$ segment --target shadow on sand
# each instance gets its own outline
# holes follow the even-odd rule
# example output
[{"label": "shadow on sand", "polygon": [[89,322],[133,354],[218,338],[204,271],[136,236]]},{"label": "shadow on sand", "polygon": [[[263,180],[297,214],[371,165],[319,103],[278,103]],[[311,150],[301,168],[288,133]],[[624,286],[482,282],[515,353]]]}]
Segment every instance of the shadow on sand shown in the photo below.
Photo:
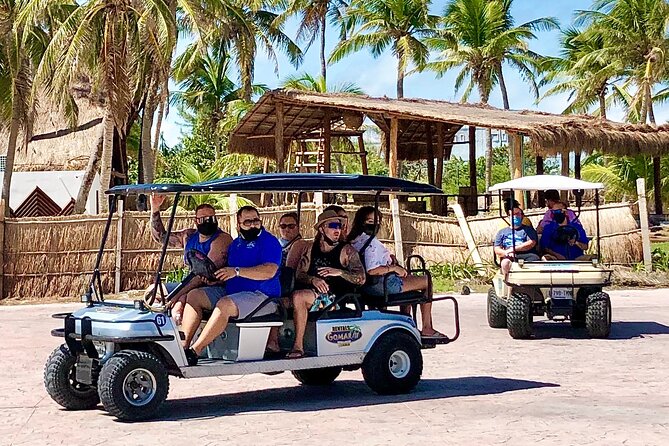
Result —
[{"label": "shadow on sand", "polygon": [[[659,323],[651,321],[612,321],[611,333],[608,339],[613,340],[618,340],[638,338],[643,338],[650,335],[656,335],[669,334],[669,326]],[[534,334],[536,339],[558,338],[573,339],[589,339],[586,329],[574,329],[567,323],[542,321],[534,324]]]},{"label": "shadow on sand", "polygon": [[169,400],[165,404],[161,413],[154,421],[172,421],[226,416],[248,412],[271,411],[302,412],[376,405],[415,401],[432,400],[465,396],[485,395],[547,387],[558,387],[557,384],[534,381],[483,376],[441,379],[423,379],[413,392],[407,395],[383,396],[375,394],[361,381],[341,380],[330,386],[320,387],[299,386],[208,396]]}]

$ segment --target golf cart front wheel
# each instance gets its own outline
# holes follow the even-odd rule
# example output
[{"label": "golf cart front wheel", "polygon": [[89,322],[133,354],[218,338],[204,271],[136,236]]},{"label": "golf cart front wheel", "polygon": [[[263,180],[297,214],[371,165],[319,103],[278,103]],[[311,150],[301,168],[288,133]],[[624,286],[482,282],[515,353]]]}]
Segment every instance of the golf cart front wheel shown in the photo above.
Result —
[{"label": "golf cart front wheel", "polygon": [[507,328],[507,310],[499,296],[498,297],[494,288],[489,289],[487,301],[487,314],[489,326],[492,328]]},{"label": "golf cart front wheel", "polygon": [[529,295],[522,293],[513,293],[509,298],[507,302],[507,326],[510,336],[515,339],[523,339],[530,338],[533,332],[533,324],[532,301]]},{"label": "golf cart front wheel", "polygon": [[609,294],[602,292],[597,292],[587,296],[586,307],[586,328],[589,335],[594,338],[606,338],[609,336],[611,328],[611,306]]},{"label": "golf cart front wheel", "polygon": [[375,343],[370,351],[366,356],[362,365],[362,371],[365,382],[371,389],[380,394],[387,395],[409,393],[418,383],[422,374],[423,362],[422,355],[418,341],[408,332],[392,331],[385,334]]},{"label": "golf cart front wheel", "polygon": [[53,351],[46,363],[44,373],[44,381],[47,392],[51,396],[53,400],[66,409],[76,410],[94,409],[100,401],[96,387],[78,382],[76,379],[76,368],[77,358],[70,351],[66,345],[62,345]]},{"label": "golf cart front wheel", "polygon": [[329,368],[324,368],[300,370],[296,370],[292,372],[293,375],[301,384],[311,386],[324,386],[333,383],[342,371],[342,367],[327,367]]},{"label": "golf cart front wheel", "polygon": [[108,360],[102,368],[98,382],[98,389],[104,408],[111,414],[121,420],[128,421],[135,421],[151,418],[155,415],[166,398],[169,390],[169,380],[166,369],[158,357],[148,352],[129,350],[124,350],[117,353]]}]

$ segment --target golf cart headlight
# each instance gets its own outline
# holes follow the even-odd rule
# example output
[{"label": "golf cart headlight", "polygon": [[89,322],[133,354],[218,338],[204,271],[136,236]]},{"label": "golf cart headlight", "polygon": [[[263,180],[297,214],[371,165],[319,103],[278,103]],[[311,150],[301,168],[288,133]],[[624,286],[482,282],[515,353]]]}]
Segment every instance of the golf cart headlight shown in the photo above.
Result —
[{"label": "golf cart headlight", "polygon": [[597,266],[599,263],[599,259],[597,257],[593,257],[591,261],[593,266]]},{"label": "golf cart headlight", "polygon": [[517,261],[518,265],[522,268],[523,267],[525,262],[524,259],[518,259]]}]

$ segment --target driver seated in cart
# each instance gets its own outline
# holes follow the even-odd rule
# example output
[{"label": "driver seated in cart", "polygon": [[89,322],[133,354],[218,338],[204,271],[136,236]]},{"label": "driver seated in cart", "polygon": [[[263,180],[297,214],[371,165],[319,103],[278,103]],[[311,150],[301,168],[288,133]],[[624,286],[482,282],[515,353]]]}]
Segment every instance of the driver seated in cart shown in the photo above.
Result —
[{"label": "driver seated in cart", "polygon": [[293,348],[287,357],[291,359],[301,358],[305,354],[303,342],[309,312],[322,310],[333,303],[336,298],[352,292],[365,282],[365,270],[357,252],[350,244],[340,239],[343,226],[343,219],[338,214],[336,210],[330,209],[320,214],[314,227],[317,232],[313,242],[306,250],[299,263],[296,276],[297,286],[302,288],[293,293],[293,309],[295,328],[295,340]]},{"label": "driver seated in cart", "polygon": [[[196,365],[199,356],[206,347],[226,330],[230,318],[245,318],[269,298],[276,299],[281,297],[281,288],[279,278],[279,271],[282,255],[281,246],[277,238],[264,229],[257,208],[250,206],[242,206],[237,213],[237,228],[239,235],[231,244],[228,251],[228,265],[216,271],[215,276],[226,284],[224,296],[213,297],[198,289],[188,294],[183,320],[183,328],[185,336],[184,345],[189,365]],[[205,310],[214,310],[197,340],[190,345],[200,324]],[[256,314],[260,316],[276,312],[276,304],[272,302],[262,307]]]},{"label": "driver seated in cart", "polygon": [[500,265],[502,273],[506,276],[511,269],[512,261],[520,259],[530,262],[540,260],[536,251],[536,247],[538,240],[538,236],[535,230],[530,226],[523,225],[524,213],[520,207],[516,206],[507,214],[511,217],[511,223],[512,227],[506,227],[497,232],[494,242],[494,252],[501,260]]},{"label": "driver seated in cart", "polygon": [[582,225],[571,221],[568,213],[560,209],[555,209],[553,212],[553,220],[545,226],[540,242],[540,246],[544,254],[543,260],[581,260],[586,261],[592,258],[584,253],[589,248],[589,240]]},{"label": "driver seated in cart", "polygon": [[[198,250],[207,256],[217,267],[221,267],[226,263],[229,245],[233,242],[231,236],[219,228],[214,207],[207,203],[197,206],[194,220],[195,228],[189,228],[179,231],[172,231],[168,239],[168,246],[183,248],[185,252],[192,249]],[[196,277],[172,298],[172,314],[177,324],[181,323],[184,307],[188,293],[192,290],[199,288],[212,298],[222,296],[223,288],[211,283],[200,277]],[[151,214],[151,234],[155,240],[162,243],[167,233],[161,219],[160,208],[166,197],[158,194],[152,194],[150,198]],[[164,283],[164,291],[168,294],[177,287],[178,283]],[[147,290],[147,294],[153,290],[153,285]]]}]

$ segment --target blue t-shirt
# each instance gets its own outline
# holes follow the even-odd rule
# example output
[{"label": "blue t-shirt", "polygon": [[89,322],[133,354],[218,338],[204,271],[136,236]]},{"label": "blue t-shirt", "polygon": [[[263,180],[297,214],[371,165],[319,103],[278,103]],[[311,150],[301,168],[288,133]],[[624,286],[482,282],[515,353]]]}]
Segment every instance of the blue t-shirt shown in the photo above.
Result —
[{"label": "blue t-shirt", "polygon": [[581,224],[571,223],[561,226],[557,222],[552,222],[545,226],[540,243],[543,249],[549,249],[554,252],[563,256],[568,260],[574,260],[584,254],[582,249],[575,245],[569,245],[568,240],[573,239],[586,244],[590,242]]},{"label": "blue t-shirt", "polygon": [[[514,246],[518,246],[530,240],[537,241],[538,237],[536,232],[533,227],[522,225],[521,227],[514,230],[510,227],[502,228],[497,234],[494,242],[494,246],[498,246],[504,249],[508,249]],[[535,249],[534,248],[522,252],[527,253],[535,253]],[[511,242],[515,239],[515,242]]]},{"label": "blue t-shirt", "polygon": [[[253,267],[268,263],[274,263],[279,267],[281,263],[282,253],[281,245],[277,239],[263,228],[260,234],[256,240],[250,242],[245,240],[240,236],[231,243],[228,252],[228,266],[233,267]],[[238,292],[251,291],[258,291],[263,293],[269,297],[280,297],[281,293],[281,288],[279,278],[280,271],[277,267],[277,272],[271,279],[265,280],[256,280],[240,277],[233,277],[226,282],[226,290],[227,294],[233,294]]]}]

